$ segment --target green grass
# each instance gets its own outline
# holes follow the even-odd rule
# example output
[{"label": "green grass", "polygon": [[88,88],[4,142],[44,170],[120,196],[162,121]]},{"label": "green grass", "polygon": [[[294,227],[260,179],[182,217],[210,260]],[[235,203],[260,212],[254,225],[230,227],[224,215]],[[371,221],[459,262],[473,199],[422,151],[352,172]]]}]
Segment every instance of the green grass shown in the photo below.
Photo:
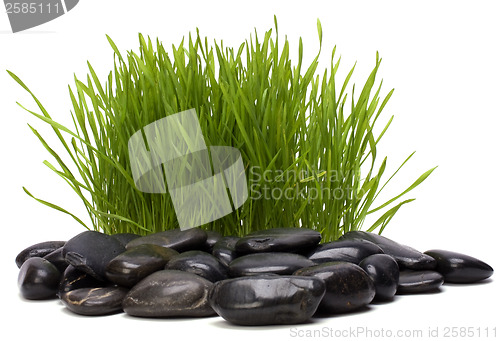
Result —
[{"label": "green grass", "polygon": [[[169,194],[142,193],[135,187],[130,167],[127,144],[131,135],[146,125],[166,116],[192,108],[196,109],[207,145],[232,146],[240,150],[246,171],[249,189],[249,199],[239,210],[202,227],[229,235],[243,235],[255,230],[276,227],[306,227],[322,232],[324,241],[334,240],[347,231],[363,229],[382,232],[397,211],[413,199],[401,200],[403,196],[424,181],[434,169],[428,170],[386,202],[375,204],[375,200],[388,182],[410,158],[412,153],[394,173],[386,174],[387,157],[380,159],[377,146],[392,121],[384,122],[376,136],[374,128],[393,91],[381,97],[381,82],[375,83],[381,60],[377,53],[375,65],[360,93],[356,95],[351,80],[354,68],[338,83],[336,76],[340,60],[332,50],[330,68],[319,75],[317,68],[321,50],[322,30],[318,20],[319,52],[309,65],[303,65],[303,42],[300,38],[297,64],[291,61],[288,40],[278,41],[278,27],[275,18],[275,30],[268,30],[262,40],[256,36],[234,48],[225,47],[222,42],[210,44],[198,31],[167,52],[162,43],[139,35],[139,51],[122,54],[109,37],[109,42],[114,52],[114,68],[105,79],[99,79],[90,64],[87,79],[82,81],[75,78],[75,84],[69,91],[73,107],[71,112],[75,127],[69,129],[54,121],[38,99],[18,77],[9,71],[10,75],[33,96],[39,111],[25,109],[52,127],[65,153],[59,156],[34,127],[29,126],[54,160],[43,162],[63,179],[82,201],[90,219],[90,225],[61,207],[35,197],[25,188],[26,193],[46,205],[70,215],[87,228],[109,233],[128,232],[143,234],[179,227]],[[365,218],[375,214],[374,224],[364,226]]]}]

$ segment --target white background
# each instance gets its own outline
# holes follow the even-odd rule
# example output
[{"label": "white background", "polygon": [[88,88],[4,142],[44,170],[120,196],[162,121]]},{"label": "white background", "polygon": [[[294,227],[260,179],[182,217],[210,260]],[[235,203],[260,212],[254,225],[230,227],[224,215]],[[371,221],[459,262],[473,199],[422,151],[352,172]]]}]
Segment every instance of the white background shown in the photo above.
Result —
[{"label": "white background", "polygon": [[[41,163],[49,156],[28,128],[29,122],[52,142],[51,130],[16,105],[17,101],[32,109],[37,109],[28,94],[9,77],[5,70],[12,70],[33,90],[56,120],[70,124],[70,105],[67,87],[75,76],[84,80],[87,73],[86,61],[90,61],[101,78],[112,68],[113,54],[104,34],[110,35],[122,52],[138,48],[138,31],[160,40],[168,47],[199,27],[202,35],[223,41],[226,46],[237,46],[255,30],[261,35],[274,26],[273,15],[277,14],[281,39],[286,34],[291,44],[291,54],[296,59],[298,38],[303,37],[306,61],[311,61],[318,48],[316,18],[320,18],[323,28],[323,51],[320,71],[328,65],[333,45],[342,57],[339,80],[357,60],[354,78],[359,88],[374,64],[377,50],[383,59],[379,74],[384,80],[383,92],[397,88],[385,111],[385,120],[395,114],[395,120],[380,146],[379,156],[387,155],[391,171],[412,151],[418,151],[388,190],[392,194],[411,183],[419,174],[436,165],[440,165],[432,176],[408,197],[417,197],[416,201],[401,209],[385,231],[386,236],[424,251],[433,248],[451,249],[478,257],[499,269],[498,252],[499,161],[498,146],[500,80],[500,7],[497,2],[425,1],[329,1],[325,2],[263,1],[110,1],[82,0],[73,10],[61,18],[21,33],[12,34],[3,7],[0,14],[0,116],[1,180],[2,278],[2,337],[45,340],[64,339],[110,339],[125,340],[215,338],[237,340],[267,337],[278,340],[299,338],[290,327],[244,328],[230,325],[218,317],[206,319],[138,319],[121,314],[107,317],[85,318],[71,314],[57,301],[29,302],[19,298],[16,282],[18,270],[13,259],[26,246],[45,240],[65,240],[82,231],[82,227],[71,218],[35,202],[21,190],[24,185],[34,194],[58,203],[85,218],[82,205],[60,179]],[[315,320],[312,324],[297,326],[302,332],[330,328],[337,332],[366,327],[376,332],[402,329],[421,330],[426,340],[429,328],[440,327],[441,336],[446,327],[488,328],[500,330],[497,320],[499,285],[495,275],[488,283],[468,286],[445,285],[439,294],[398,297],[393,303],[373,306],[366,312]]]}]

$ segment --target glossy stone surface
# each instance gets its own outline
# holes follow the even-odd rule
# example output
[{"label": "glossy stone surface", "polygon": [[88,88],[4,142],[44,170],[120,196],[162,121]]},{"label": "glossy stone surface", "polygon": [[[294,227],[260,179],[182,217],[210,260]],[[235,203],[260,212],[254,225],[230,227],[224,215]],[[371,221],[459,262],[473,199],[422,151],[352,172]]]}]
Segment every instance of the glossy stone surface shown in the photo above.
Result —
[{"label": "glossy stone surface", "polygon": [[216,282],[228,278],[228,269],[222,262],[212,255],[206,252],[193,250],[184,252],[175,256],[170,259],[164,269],[186,271],[198,275],[212,282]]},{"label": "glossy stone surface", "polygon": [[85,288],[95,288],[107,286],[107,282],[99,280],[94,277],[83,271],[78,269],[71,265],[69,265],[65,270],[61,278],[59,285],[58,292],[58,296],[61,297],[61,294],[67,292],[78,289]]},{"label": "glossy stone surface", "polygon": [[118,285],[126,287],[131,287],[147,276],[156,271],[163,269],[169,260],[179,254],[175,250],[151,244],[143,244],[129,249],[112,259],[106,266],[106,278],[110,281]]},{"label": "glossy stone surface", "polygon": [[78,289],[63,293],[60,298],[64,305],[71,311],[77,314],[90,316],[107,315],[117,313],[122,311],[122,301],[129,290],[120,287],[112,286],[113,287],[89,288]]},{"label": "glossy stone surface", "polygon": [[56,250],[64,245],[66,241],[47,241],[32,245],[28,247],[23,250],[17,255],[15,259],[16,265],[20,268],[24,262],[28,259],[32,257],[39,257],[41,258]]},{"label": "glossy stone surface", "polygon": [[58,288],[59,282],[61,275],[57,268],[51,262],[39,257],[31,257],[23,263],[20,269],[18,277],[18,286],[22,296],[27,299],[35,300],[42,299],[55,298]]},{"label": "glossy stone surface", "polygon": [[246,255],[237,258],[229,264],[229,273],[230,277],[235,277],[246,276],[269,273],[280,275],[291,275],[297,270],[306,267],[312,266],[316,263],[299,254],[280,252],[268,252],[266,253],[258,253]]},{"label": "glossy stone surface", "polygon": [[320,234],[313,230],[292,228],[279,228],[254,232],[245,237],[221,237],[219,233],[199,229],[171,230],[142,237],[127,233],[109,236],[95,231],[85,231],[66,242],[60,241],[38,243],[27,248],[17,255],[16,264],[21,265],[18,278],[19,291],[24,298],[36,300],[59,297],[69,310],[82,315],[106,315],[124,311],[133,316],[156,317],[196,317],[213,316],[217,313],[232,324],[253,326],[264,325],[308,323],[315,312],[326,315],[333,315],[356,311],[373,301],[389,301],[396,295],[438,292],[443,283],[474,283],[489,278],[493,273],[492,267],[479,259],[460,253],[437,249],[422,253],[414,249],[373,233],[361,232],[349,232],[338,241],[319,244]]},{"label": "glossy stone surface", "polygon": [[436,249],[423,252],[426,254],[434,258],[437,262],[437,266],[435,270],[443,275],[445,282],[454,283],[474,283],[488,278],[492,275],[494,271],[492,267],[486,263],[478,259],[461,253]]},{"label": "glossy stone surface", "polygon": [[393,298],[397,291],[399,280],[399,266],[393,257],[385,254],[374,254],[362,260],[359,265],[369,276],[372,280],[375,286],[376,295],[374,299],[381,300],[389,300]]},{"label": "glossy stone surface", "polygon": [[326,314],[332,314],[345,313],[357,310],[371,302],[375,296],[375,286],[371,279],[362,268],[352,263],[344,262],[331,262],[301,269],[295,272],[294,275],[309,276],[313,276],[321,279],[325,282],[326,292],[319,306],[318,310]]},{"label": "glossy stone surface", "polygon": [[371,255],[383,253],[382,249],[374,243],[360,239],[356,240],[340,240],[319,245],[311,252],[307,255],[309,259],[318,264],[327,262],[338,261],[342,261],[357,264],[365,258]]},{"label": "glossy stone surface", "polygon": [[414,271],[410,270],[405,270],[400,272],[398,289],[396,294],[414,294],[432,292],[436,291],[443,284],[444,280],[443,276],[439,273],[435,271],[427,270]]},{"label": "glossy stone surface", "polygon": [[411,247],[400,244],[390,239],[377,234],[361,231],[350,231],[341,237],[342,240],[351,239],[364,239],[376,244],[382,249],[384,253],[393,257],[398,263],[401,269],[405,268],[415,270],[433,270],[436,266],[436,261],[431,257],[422,253]]},{"label": "glossy stone surface", "polygon": [[315,312],[325,292],[325,283],[316,277],[259,275],[224,280],[216,283],[210,293],[210,303],[214,310],[224,319],[234,324],[255,326],[262,325],[295,324],[308,322],[311,317]]},{"label": "glossy stone surface", "polygon": [[196,317],[211,316],[215,314],[208,301],[208,294],[213,285],[210,281],[191,273],[175,270],[162,270],[154,273],[145,278],[133,287],[125,297],[122,303],[123,309],[126,313],[133,316],[150,317],[168,317],[189,316]]},{"label": "glossy stone surface", "polygon": [[119,241],[109,235],[94,231],[84,231],[71,239],[63,246],[63,255],[68,263],[100,280],[105,280],[105,269],[110,260],[126,250]]},{"label": "glossy stone surface", "polygon": [[63,247],[61,247],[43,257],[43,259],[45,259],[52,263],[62,274],[68,266],[69,264],[66,260],[63,254]]},{"label": "glossy stone surface", "polygon": [[128,243],[126,247],[128,249],[143,244],[151,244],[173,249],[179,252],[181,252],[203,248],[207,239],[207,234],[205,231],[198,228],[192,228],[183,231],[179,229],[175,229],[151,234],[135,239]]},{"label": "glossy stone surface", "polygon": [[207,235],[207,238],[204,247],[201,248],[201,250],[206,252],[211,253],[215,244],[223,238],[223,237],[219,232],[213,231],[205,231]]},{"label": "glossy stone surface", "polygon": [[321,236],[319,232],[305,228],[275,228],[271,229],[258,231],[253,232],[242,238],[236,243],[235,251],[241,254],[245,254],[263,252],[298,252],[305,249],[313,247],[319,243],[321,239]]},{"label": "glossy stone surface", "polygon": [[212,249],[212,254],[221,261],[224,265],[228,266],[230,262],[237,258],[237,254],[235,250],[235,244],[239,241],[240,237],[227,236],[229,237],[224,237],[216,243]]},{"label": "glossy stone surface", "polygon": [[131,241],[140,237],[142,236],[137,234],[131,233],[117,233],[117,234],[110,235],[118,240],[124,247]]}]

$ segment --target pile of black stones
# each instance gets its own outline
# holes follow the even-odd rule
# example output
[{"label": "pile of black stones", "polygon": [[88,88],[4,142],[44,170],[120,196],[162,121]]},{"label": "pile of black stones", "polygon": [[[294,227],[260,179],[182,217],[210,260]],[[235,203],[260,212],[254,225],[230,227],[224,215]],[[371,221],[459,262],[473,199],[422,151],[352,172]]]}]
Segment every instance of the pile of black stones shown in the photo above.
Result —
[{"label": "pile of black stones", "polygon": [[131,234],[109,235],[94,231],[84,231],[68,241],[50,241],[32,245],[18,254],[16,263],[20,269],[18,284],[22,297],[32,300],[59,298],[71,312],[82,315],[105,315],[123,312],[131,316],[146,317],[205,317],[218,315],[231,323],[239,325],[262,325],[307,323],[315,313],[323,316],[349,313],[363,308],[372,302],[391,301],[396,294],[414,294],[437,291],[443,283],[474,283],[490,277],[494,271],[489,265],[468,255],[444,250],[430,250],[423,253],[377,234],[358,231],[348,232],[337,241],[320,244],[321,236],[319,232],[304,228],[277,228],[253,232],[244,237],[224,237],[217,233],[196,228],[182,231],[178,229],[142,236]]}]

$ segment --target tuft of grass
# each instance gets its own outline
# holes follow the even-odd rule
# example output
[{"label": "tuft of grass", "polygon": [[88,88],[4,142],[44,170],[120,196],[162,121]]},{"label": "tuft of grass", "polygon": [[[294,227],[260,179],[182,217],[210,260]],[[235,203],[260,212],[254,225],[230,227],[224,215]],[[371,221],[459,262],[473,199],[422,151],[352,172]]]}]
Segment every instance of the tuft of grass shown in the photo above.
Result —
[{"label": "tuft of grass", "polygon": [[250,197],[243,206],[226,216],[202,227],[228,235],[243,235],[255,230],[277,227],[304,227],[321,231],[324,241],[335,240],[345,232],[362,229],[366,218],[377,213],[379,217],[367,230],[381,233],[399,209],[414,199],[399,200],[426,179],[435,168],[426,171],[407,187],[386,202],[376,205],[375,201],[386,185],[407,162],[413,153],[385,181],[387,157],[377,158],[377,145],[391,124],[392,116],[377,136],[373,131],[382,111],[393,94],[393,89],[381,99],[381,82],[376,85],[376,77],[381,61],[377,53],[374,67],[360,93],[356,96],[354,84],[349,95],[354,67],[340,83],[335,82],[340,60],[332,50],[330,68],[320,75],[316,72],[321,51],[322,29],[318,19],[319,52],[308,66],[303,65],[303,42],[300,38],[297,64],[291,63],[288,39],[280,45],[278,39],[278,26],[275,18],[275,34],[269,29],[261,40],[256,35],[235,48],[224,46],[222,41],[211,44],[197,31],[168,52],[160,41],[153,42],[139,34],[139,51],[122,54],[111,39],[107,37],[114,54],[114,67],[106,79],[99,79],[89,62],[87,79],[75,79],[74,88],[69,88],[74,126],[71,130],[53,120],[43,105],[19,77],[7,71],[35,99],[39,112],[26,110],[51,126],[66,153],[59,156],[34,127],[29,127],[56,162],[43,162],[66,182],[83,203],[89,216],[91,225],[59,206],[35,197],[25,188],[26,193],[45,205],[70,215],[84,226],[110,234],[122,232],[145,234],[179,227],[170,195],[143,193],[136,188],[132,176],[127,145],[130,137],[146,125],[169,115],[192,108],[196,110],[207,145],[231,146],[240,149],[246,172]]}]

